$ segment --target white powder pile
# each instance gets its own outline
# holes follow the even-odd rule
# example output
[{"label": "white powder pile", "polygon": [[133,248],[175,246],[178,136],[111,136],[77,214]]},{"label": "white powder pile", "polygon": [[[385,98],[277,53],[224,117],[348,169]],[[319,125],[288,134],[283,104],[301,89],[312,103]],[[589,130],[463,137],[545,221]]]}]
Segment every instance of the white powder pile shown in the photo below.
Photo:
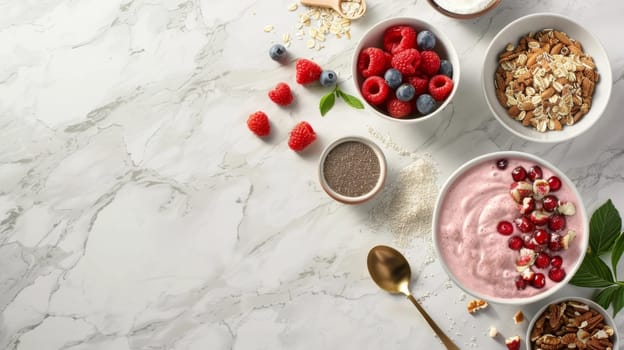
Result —
[{"label": "white powder pile", "polygon": [[408,246],[414,238],[430,237],[433,211],[438,192],[437,183],[438,170],[430,156],[422,156],[400,171],[397,179],[385,192],[371,212],[371,218],[373,223],[378,226],[388,225],[390,230],[394,235],[398,245],[404,247]]}]

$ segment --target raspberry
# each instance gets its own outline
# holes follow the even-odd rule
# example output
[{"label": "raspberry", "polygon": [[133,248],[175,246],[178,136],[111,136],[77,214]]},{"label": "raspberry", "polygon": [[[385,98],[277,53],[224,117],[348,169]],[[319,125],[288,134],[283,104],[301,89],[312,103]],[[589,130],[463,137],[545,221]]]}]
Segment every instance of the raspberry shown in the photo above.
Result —
[{"label": "raspberry", "polygon": [[291,130],[288,142],[288,147],[295,151],[300,151],[316,140],[316,135],[310,124],[305,121],[301,121]]},{"label": "raspberry", "polygon": [[322,69],[319,65],[312,61],[307,59],[298,59],[296,63],[296,82],[300,84],[307,84],[312,83],[318,80],[322,72]]},{"label": "raspberry", "polygon": [[412,104],[408,101],[400,101],[398,98],[394,97],[388,101],[387,106],[387,110],[389,114],[393,117],[398,118],[402,118],[408,115],[412,112]]},{"label": "raspberry", "polygon": [[412,49],[406,49],[394,55],[391,63],[393,67],[400,71],[403,75],[407,76],[412,75],[416,73],[420,65],[421,61],[421,56],[419,52],[415,49],[411,48]]},{"label": "raspberry", "polygon": [[369,47],[362,50],[359,54],[357,64],[358,70],[362,75],[365,78],[376,75],[381,75],[386,69],[386,56],[383,50],[373,47]]},{"label": "raspberry", "polygon": [[422,60],[420,66],[420,70],[429,76],[433,76],[439,71],[440,67],[440,59],[437,53],[433,51],[423,51],[420,53]]},{"label": "raspberry", "polygon": [[408,82],[415,88],[415,96],[419,96],[423,94],[428,92],[428,88],[429,80],[427,76],[422,73],[418,72],[414,75],[408,78]]},{"label": "raspberry", "polygon": [[412,27],[403,25],[398,25],[387,29],[384,34],[383,41],[383,46],[385,50],[393,54],[397,53],[410,48],[415,48],[416,44],[416,39],[417,33]]},{"label": "raspberry", "polygon": [[377,76],[371,76],[366,79],[363,83],[361,88],[362,94],[365,100],[374,105],[379,105],[385,101],[389,93],[390,89],[387,84],[385,80],[381,77]]},{"label": "raspberry", "polygon": [[258,136],[267,136],[270,132],[270,126],[268,118],[266,114],[260,110],[249,115],[247,122],[248,129]]},{"label": "raspberry", "polygon": [[385,64],[384,71],[392,67],[391,63],[393,55],[391,53],[387,52],[384,51],[385,61],[386,59]]},{"label": "raspberry", "polygon": [[448,77],[444,75],[435,75],[430,79],[429,84],[429,92],[436,101],[442,101],[446,99],[450,94],[453,88],[453,81]]},{"label": "raspberry", "polygon": [[274,89],[270,90],[268,93],[269,98],[275,103],[281,106],[286,106],[293,102],[293,96],[290,87],[285,83],[281,82],[276,85]]}]

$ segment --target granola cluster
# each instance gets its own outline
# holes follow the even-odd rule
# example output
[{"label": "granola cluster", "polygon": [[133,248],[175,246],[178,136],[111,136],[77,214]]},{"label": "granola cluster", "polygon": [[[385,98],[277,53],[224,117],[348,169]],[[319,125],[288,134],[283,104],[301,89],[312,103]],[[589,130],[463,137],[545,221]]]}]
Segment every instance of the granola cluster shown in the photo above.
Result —
[{"label": "granola cluster", "polygon": [[580,42],[570,38],[565,32],[549,29],[545,29],[535,34],[531,33],[521,38],[517,46],[509,44],[499,56],[499,63],[495,75],[495,84],[497,99],[507,110],[509,116],[541,132],[552,130],[561,130],[567,125],[574,125],[590,110],[595,86],[599,78],[593,58],[585,53]]},{"label": "granola cluster", "polygon": [[573,349],[586,350],[612,350],[614,330],[604,322],[604,316],[584,303],[577,301],[566,301],[556,304],[551,304],[543,314],[539,316],[531,332],[531,343],[532,349],[539,350]]}]

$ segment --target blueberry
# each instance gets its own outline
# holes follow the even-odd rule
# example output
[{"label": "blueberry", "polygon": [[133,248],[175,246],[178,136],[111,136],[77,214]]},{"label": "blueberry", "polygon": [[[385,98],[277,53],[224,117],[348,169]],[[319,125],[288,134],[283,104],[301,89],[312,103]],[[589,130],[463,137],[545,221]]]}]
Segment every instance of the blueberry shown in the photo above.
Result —
[{"label": "blueberry", "polygon": [[337,77],[336,73],[332,70],[323,70],[320,77],[320,84],[323,86],[332,86],[336,83],[337,79]]},{"label": "blueberry", "polygon": [[397,88],[396,93],[396,97],[401,101],[407,101],[412,100],[415,94],[415,89],[412,85],[408,83],[404,83]]},{"label": "blueberry", "polygon": [[423,30],[417,34],[417,43],[418,47],[422,50],[429,50],[433,49],[436,44],[436,39],[433,33],[427,30]]},{"label": "blueberry", "polygon": [[442,59],[440,62],[440,67],[439,71],[440,73],[449,77],[452,78],[453,72],[453,67],[451,63],[447,60],[446,59]]},{"label": "blueberry", "polygon": [[269,54],[272,60],[278,61],[285,57],[287,52],[286,48],[281,44],[275,44],[270,48],[269,53]]},{"label": "blueberry", "polygon": [[401,85],[402,81],[402,76],[401,72],[396,69],[392,68],[390,68],[385,72],[384,77],[385,80],[387,84],[390,88],[395,89]]},{"label": "blueberry", "polygon": [[435,109],[436,105],[436,103],[432,96],[428,94],[423,94],[418,97],[416,101],[416,105],[417,109],[420,113],[425,115],[430,113]]}]

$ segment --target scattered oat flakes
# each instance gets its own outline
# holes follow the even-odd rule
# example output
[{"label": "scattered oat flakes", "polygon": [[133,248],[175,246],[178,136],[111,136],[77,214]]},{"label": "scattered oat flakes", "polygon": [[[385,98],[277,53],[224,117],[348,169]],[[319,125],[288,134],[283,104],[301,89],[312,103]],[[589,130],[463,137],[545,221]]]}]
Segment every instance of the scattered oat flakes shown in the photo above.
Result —
[{"label": "scattered oat flakes", "polygon": [[489,337],[494,338],[498,335],[498,331],[496,327],[492,326],[490,326],[489,331],[488,333]]},{"label": "scattered oat flakes", "polygon": [[488,303],[486,301],[479,299],[473,299],[471,300],[470,300],[467,306],[467,309],[470,314],[474,313],[477,311],[488,307]]},{"label": "scattered oat flakes", "polygon": [[519,311],[517,311],[513,318],[515,324],[519,324],[523,322],[524,320],[524,315],[520,309]]},{"label": "scattered oat flakes", "polygon": [[[302,40],[307,34],[308,38],[305,45],[310,49],[314,49],[319,50],[325,47],[323,44],[329,36],[333,36],[337,38],[351,38],[350,29],[351,20],[341,17],[334,9],[317,7],[305,7],[305,12],[299,13],[297,22],[295,25],[295,35],[298,39]],[[342,3],[355,4],[361,7],[360,0],[343,0]],[[299,7],[294,7],[294,4],[289,7],[289,11],[294,12]],[[347,5],[351,7],[356,5]]]},{"label": "scattered oat flakes", "polygon": [[274,26],[272,25],[266,25],[263,30],[268,33],[273,31],[274,30]]},{"label": "scattered oat flakes", "polygon": [[292,3],[288,8],[288,10],[292,12],[292,11],[296,11],[298,8],[298,7],[297,3]]}]

